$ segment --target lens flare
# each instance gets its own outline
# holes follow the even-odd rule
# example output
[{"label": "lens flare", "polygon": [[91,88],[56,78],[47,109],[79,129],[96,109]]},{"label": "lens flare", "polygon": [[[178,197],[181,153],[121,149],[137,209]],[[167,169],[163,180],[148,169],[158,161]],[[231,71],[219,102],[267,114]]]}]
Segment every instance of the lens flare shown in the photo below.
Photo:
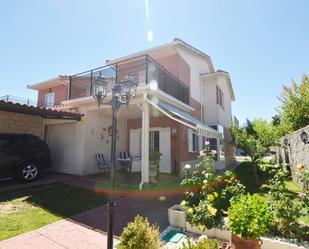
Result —
[{"label": "lens flare", "polygon": [[149,84],[150,88],[150,90],[155,91],[158,89],[158,84],[156,80],[151,80]]},{"label": "lens flare", "polygon": [[147,33],[147,38],[148,42],[152,42],[153,40],[153,33],[150,29]]}]

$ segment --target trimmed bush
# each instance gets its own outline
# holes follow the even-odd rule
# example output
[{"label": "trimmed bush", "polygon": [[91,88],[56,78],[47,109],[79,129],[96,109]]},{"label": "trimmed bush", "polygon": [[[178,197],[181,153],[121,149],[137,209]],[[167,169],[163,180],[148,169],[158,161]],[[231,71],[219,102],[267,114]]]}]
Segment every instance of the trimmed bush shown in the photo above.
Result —
[{"label": "trimmed bush", "polygon": [[119,249],[160,249],[160,236],[158,228],[150,224],[147,218],[144,218],[139,215],[135,217],[134,221],[127,224],[122,233],[120,239]]}]

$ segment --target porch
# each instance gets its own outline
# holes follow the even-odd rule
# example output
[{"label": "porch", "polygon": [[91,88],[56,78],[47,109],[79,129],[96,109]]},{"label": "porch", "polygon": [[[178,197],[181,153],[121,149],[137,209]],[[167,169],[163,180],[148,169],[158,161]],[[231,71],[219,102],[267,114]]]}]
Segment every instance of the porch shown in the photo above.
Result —
[{"label": "porch", "polygon": [[[136,188],[138,188],[141,181],[141,173],[139,172],[129,172],[123,169],[119,169],[115,171],[115,184],[126,187],[125,186]],[[93,181],[97,183],[109,184],[111,181],[110,171],[107,171],[85,177],[88,181],[88,179]],[[158,176],[158,181],[157,185],[160,185],[173,182],[178,180],[181,178],[177,175],[175,175],[164,173],[159,173]]]}]

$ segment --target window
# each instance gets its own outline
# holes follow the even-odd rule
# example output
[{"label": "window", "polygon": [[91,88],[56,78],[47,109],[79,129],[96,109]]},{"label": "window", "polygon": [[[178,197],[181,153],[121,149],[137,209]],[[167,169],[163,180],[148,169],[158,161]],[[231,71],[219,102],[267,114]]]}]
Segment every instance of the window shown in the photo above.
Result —
[{"label": "window", "polygon": [[217,86],[216,87],[216,94],[217,104],[220,105],[224,110],[224,95],[221,89]]},{"label": "window", "polygon": [[198,135],[197,135],[194,133],[192,133],[192,142],[193,140],[192,145],[192,150],[193,152],[197,152],[199,150],[198,146],[199,147],[198,139]]},{"label": "window", "polygon": [[160,136],[159,131],[150,131],[149,134],[149,150],[150,152],[155,150],[159,151],[160,150],[159,143],[160,139],[159,138]]},{"label": "window", "polygon": [[191,152],[198,152],[202,147],[202,137],[197,135],[192,129],[188,129],[188,151]]},{"label": "window", "polygon": [[50,107],[54,106],[54,100],[55,94],[53,93],[48,93],[50,94],[46,94],[45,97],[45,101],[44,106],[46,107]]}]

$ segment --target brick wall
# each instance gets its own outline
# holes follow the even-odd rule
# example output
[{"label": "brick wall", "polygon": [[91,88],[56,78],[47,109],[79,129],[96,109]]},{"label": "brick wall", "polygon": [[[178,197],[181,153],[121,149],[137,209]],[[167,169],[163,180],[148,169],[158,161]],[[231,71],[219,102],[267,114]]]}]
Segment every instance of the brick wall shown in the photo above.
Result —
[{"label": "brick wall", "polygon": [[158,63],[175,76],[190,87],[190,67],[185,61],[179,54],[175,54],[169,56],[158,58],[153,57]]},{"label": "brick wall", "polygon": [[68,86],[66,85],[62,85],[61,83],[61,85],[38,91],[38,106],[40,107],[44,107],[45,97],[46,94],[51,93],[55,93],[54,100],[55,105],[59,105],[63,100],[67,100],[68,94]]},{"label": "brick wall", "polygon": [[26,133],[35,135],[41,137],[42,133],[42,118],[38,116],[29,115],[25,114],[21,114],[12,112],[0,111],[0,132],[7,133]]},{"label": "brick wall", "polygon": [[[182,125],[175,121],[167,117],[161,116],[163,117],[150,118],[150,128],[159,127],[163,127],[161,128],[170,127],[171,129],[171,156],[172,170],[174,166],[177,174],[180,170],[180,162],[183,162],[197,159],[197,153],[192,153],[188,152],[188,145],[187,132],[188,128],[186,126]],[[127,132],[128,136],[127,143],[127,149],[129,152],[130,130],[133,129],[138,129],[142,127],[142,119],[132,119],[127,121]],[[176,133],[172,135],[172,129],[176,129]]]}]

